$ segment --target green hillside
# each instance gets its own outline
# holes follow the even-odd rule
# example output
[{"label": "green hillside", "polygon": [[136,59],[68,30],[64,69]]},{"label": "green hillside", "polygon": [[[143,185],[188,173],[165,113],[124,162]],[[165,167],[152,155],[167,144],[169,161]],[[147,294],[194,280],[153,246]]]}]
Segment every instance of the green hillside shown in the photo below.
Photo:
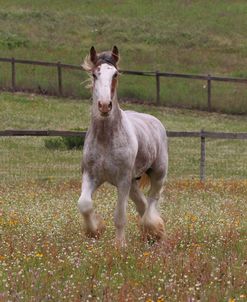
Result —
[{"label": "green hillside", "polygon": [[[229,1],[191,1],[187,0],[145,1],[54,1],[21,0],[8,1],[0,0],[0,56],[52,61],[59,61],[76,64],[80,64],[92,45],[101,50],[109,49],[114,44],[118,45],[122,56],[121,65],[122,69],[147,70],[156,70],[183,73],[208,74],[242,77],[247,77],[247,42],[246,38],[247,26],[247,4],[245,0]],[[172,106],[188,106],[202,109],[206,107],[206,91],[204,82],[198,81],[171,79],[161,79],[161,100],[164,104]],[[228,112],[247,113],[247,93],[246,85],[226,84],[213,83],[212,98],[214,109]],[[44,90],[54,91],[56,84],[56,70],[52,72],[43,67],[38,68],[18,66],[17,75],[17,86],[22,87],[36,88],[40,86]],[[123,76],[120,88],[120,96],[151,101],[155,100],[155,81],[150,78]],[[80,96],[88,96],[88,92],[80,84],[86,75],[78,72],[66,72],[64,76],[65,93]],[[10,86],[10,81],[9,65],[1,63],[0,86]]]}]

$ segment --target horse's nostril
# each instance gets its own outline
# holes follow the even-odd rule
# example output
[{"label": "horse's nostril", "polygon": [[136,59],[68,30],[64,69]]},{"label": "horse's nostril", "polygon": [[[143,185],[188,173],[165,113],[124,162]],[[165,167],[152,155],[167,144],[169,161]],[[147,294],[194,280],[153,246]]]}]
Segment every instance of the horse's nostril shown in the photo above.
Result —
[{"label": "horse's nostril", "polygon": [[111,102],[98,101],[98,108],[101,113],[105,114],[109,113],[112,109],[112,102],[110,101]]}]

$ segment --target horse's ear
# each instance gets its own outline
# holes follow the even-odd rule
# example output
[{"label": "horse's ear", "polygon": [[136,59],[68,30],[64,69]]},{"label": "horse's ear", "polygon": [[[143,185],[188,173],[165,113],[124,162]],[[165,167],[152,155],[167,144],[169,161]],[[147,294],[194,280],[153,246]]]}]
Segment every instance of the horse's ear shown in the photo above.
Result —
[{"label": "horse's ear", "polygon": [[112,50],[112,57],[116,64],[119,60],[119,52],[117,46],[114,46]]},{"label": "horse's ear", "polygon": [[95,49],[93,45],[90,50],[90,58],[91,62],[95,64],[97,60],[97,54]]}]

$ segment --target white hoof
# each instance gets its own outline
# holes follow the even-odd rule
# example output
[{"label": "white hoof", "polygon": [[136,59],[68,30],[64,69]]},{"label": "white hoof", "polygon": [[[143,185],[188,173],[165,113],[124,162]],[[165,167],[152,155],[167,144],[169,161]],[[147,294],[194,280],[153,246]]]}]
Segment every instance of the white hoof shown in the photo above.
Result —
[{"label": "white hoof", "polygon": [[86,234],[88,237],[99,238],[101,234],[105,231],[105,223],[101,216],[98,214],[94,214],[93,220],[92,223],[86,225]]},{"label": "white hoof", "polygon": [[150,211],[144,214],[144,215],[141,220],[141,227],[143,234],[144,239],[149,239],[151,238],[157,240],[163,240],[165,236],[165,229],[164,222],[157,210],[152,212]]}]

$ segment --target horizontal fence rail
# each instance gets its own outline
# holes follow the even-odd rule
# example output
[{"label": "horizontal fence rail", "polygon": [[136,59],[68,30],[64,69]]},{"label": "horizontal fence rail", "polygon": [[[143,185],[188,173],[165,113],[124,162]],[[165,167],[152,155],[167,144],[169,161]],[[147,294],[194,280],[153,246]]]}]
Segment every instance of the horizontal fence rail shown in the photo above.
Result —
[{"label": "horizontal fence rail", "polygon": [[[238,83],[243,84],[247,84],[247,78],[226,77],[214,76],[209,74],[207,75],[182,74],[178,73],[174,73],[155,71],[141,71],[119,70],[123,74],[130,75],[155,77],[156,83],[156,105],[160,105],[160,77],[179,78],[197,80],[201,80],[206,81],[207,85],[207,110],[212,112],[212,94],[211,89],[212,81],[225,82]],[[57,69],[57,93],[59,96],[63,96],[63,82],[62,69],[81,70],[83,68],[79,65],[67,64],[60,62],[51,62],[31,60],[11,58],[0,58],[0,62],[10,63],[11,65],[12,91],[16,91],[16,64],[22,64],[35,65],[49,67],[53,67]]]},{"label": "horizontal fence rail", "polygon": [[72,131],[52,130],[2,130],[4,131],[0,131],[0,136],[55,136],[70,137],[74,137],[76,136],[81,137],[85,137],[86,133],[86,131]]},{"label": "horizontal fence rail", "polygon": [[[170,138],[200,138],[200,180],[203,181],[205,180],[206,170],[206,138],[217,139],[225,139],[236,140],[234,139],[243,140],[247,140],[247,132],[240,132],[236,133],[232,132],[215,132],[200,130],[202,131],[167,131],[167,136]],[[4,130],[0,131],[0,137],[11,137],[30,136],[34,136],[41,137],[39,136],[50,137],[54,137],[58,136],[63,137],[79,137],[86,138],[86,131],[74,131],[52,130],[15,130],[9,129],[11,130]]]},{"label": "horizontal fence rail", "polygon": [[[247,132],[218,132],[206,131],[202,130],[200,131],[167,131],[167,136],[170,137],[179,137],[183,138],[190,137],[190,138],[197,137],[201,137],[219,139],[247,139]],[[71,137],[78,136],[85,137],[86,133],[86,131],[75,131],[53,130],[19,130],[11,129],[9,130],[4,130],[0,131],[0,136],[58,136]]]}]

